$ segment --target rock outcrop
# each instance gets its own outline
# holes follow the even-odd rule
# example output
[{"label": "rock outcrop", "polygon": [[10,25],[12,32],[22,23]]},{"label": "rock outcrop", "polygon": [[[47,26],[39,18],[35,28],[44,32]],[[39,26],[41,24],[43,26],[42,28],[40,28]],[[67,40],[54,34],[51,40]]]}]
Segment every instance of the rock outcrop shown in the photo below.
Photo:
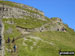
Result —
[{"label": "rock outcrop", "polygon": [[51,22],[45,24],[40,27],[31,29],[32,28],[24,28],[19,26],[15,27],[20,31],[35,32],[35,31],[39,32],[38,31],[40,32],[47,31],[59,31],[66,32],[66,29],[63,23],[62,24],[62,20],[59,18],[55,18],[55,19],[54,21],[51,17]]},{"label": "rock outcrop", "polygon": [[[23,4],[20,4],[12,2],[7,1],[7,3],[5,0],[4,2],[0,2],[0,17],[8,19],[10,18],[14,19],[15,17],[17,20],[22,18],[25,19],[29,19],[33,18],[42,20],[43,21],[48,21],[49,19],[47,20],[45,16],[44,17],[44,13],[36,9]],[[22,31],[22,29],[28,32],[32,32],[37,31],[41,32],[46,31],[65,31],[65,27],[64,24],[63,24],[61,19],[56,17],[52,17],[54,18],[50,18],[50,20],[51,21],[44,24],[40,27],[32,28],[24,28],[20,26],[15,25],[17,26],[16,27],[17,29],[21,29]],[[11,24],[17,24],[13,21],[6,21],[6,23]],[[29,17],[31,18],[28,18]],[[42,22],[41,21],[41,23],[42,23]]]},{"label": "rock outcrop", "polygon": [[[12,5],[7,4],[6,5],[6,1],[5,3],[0,3],[0,15],[4,17],[2,18],[22,18],[26,19],[25,16],[29,16],[35,18],[45,20],[44,13],[34,8],[21,4],[9,2],[10,3],[12,3]],[[11,6],[14,5],[17,5],[15,6]]]}]

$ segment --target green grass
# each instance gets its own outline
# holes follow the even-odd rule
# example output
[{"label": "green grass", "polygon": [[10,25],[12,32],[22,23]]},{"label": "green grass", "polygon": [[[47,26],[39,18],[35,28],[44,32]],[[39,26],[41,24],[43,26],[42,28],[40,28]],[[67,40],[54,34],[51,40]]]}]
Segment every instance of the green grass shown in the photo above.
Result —
[{"label": "green grass", "polygon": [[[12,37],[18,37],[16,36],[21,34],[17,31],[17,30],[15,25],[6,24],[5,22],[5,31],[4,35],[5,35],[7,40],[8,37],[14,38]],[[10,28],[14,29],[12,31],[12,33],[7,33],[7,30]]]},{"label": "green grass", "polygon": [[[4,23],[5,30],[4,33],[5,42],[7,41],[8,37],[11,39],[11,42],[13,37],[15,38],[19,36],[20,36],[21,33],[17,31],[17,28],[16,30],[15,25],[12,25]],[[12,50],[13,48],[13,44],[10,43],[10,44],[5,43],[5,47],[6,45],[5,52],[5,56],[10,56],[12,54],[10,53],[6,50],[6,48],[7,48]],[[11,28],[13,29],[12,33],[7,33],[7,31],[10,27]]]},{"label": "green grass", "polygon": [[39,27],[46,23],[48,23],[48,21],[43,21],[39,19],[28,17],[25,17],[29,19],[22,19],[24,18],[20,19],[21,18],[17,19],[13,18],[12,20],[12,18],[6,19],[2,19],[5,21],[13,21],[17,27],[18,26],[25,28],[31,28],[31,29]]},{"label": "green grass", "polygon": [[[5,56],[59,56],[59,53],[58,55],[60,48],[62,52],[63,51],[75,51],[75,31],[74,33],[73,29],[71,29],[66,25],[64,23],[67,32],[50,31],[44,32],[31,32],[31,34],[27,36],[26,35],[24,36],[26,37],[22,37],[21,32],[19,32],[16,28],[16,26],[19,26],[23,28],[34,29],[32,28],[37,28],[47,23],[52,23],[51,20],[54,21],[56,21],[56,17],[55,17],[51,19],[50,19],[46,17],[45,17],[47,21],[43,21],[39,19],[34,18],[27,16],[23,16],[28,19],[19,18],[17,19],[15,18],[3,19],[3,21],[5,29],[4,33],[5,45]],[[25,10],[29,12],[34,13],[41,15],[40,13],[27,9],[23,8],[24,7],[19,6],[15,3],[14,3],[7,1],[0,1],[0,3],[4,4],[5,5],[10,5],[10,6],[19,8]],[[14,44],[13,43],[7,44],[9,43],[6,43],[7,38],[8,39],[9,36],[12,41],[13,36],[14,37],[16,40]],[[16,44],[17,48],[17,52],[15,53],[11,52],[13,53],[7,51],[7,49],[9,49],[13,50],[13,45]],[[7,33],[7,31],[10,27],[12,29],[12,33]],[[14,24],[9,24],[5,22],[7,21],[13,22],[12,21],[14,22]],[[49,26],[51,25],[48,25],[44,27],[48,28],[51,27]],[[35,38],[31,38],[31,36],[35,36]],[[19,39],[17,39],[15,38],[19,37]],[[24,38],[28,39],[26,40],[24,40]],[[54,25],[56,24],[52,24],[52,26]],[[32,49],[30,48],[33,47]],[[60,24],[59,22],[58,24]],[[35,46],[34,44],[35,42]],[[40,39],[37,39],[38,38]],[[27,45],[24,45],[25,44]]]},{"label": "green grass", "polygon": [[[49,52],[53,50],[53,51],[56,51],[55,54],[52,53],[50,53],[53,54],[53,56],[55,56],[55,54],[57,54],[59,49],[61,49],[62,51],[75,51],[75,45],[74,45],[75,44],[75,38],[74,37],[75,37],[75,32],[72,32],[74,35],[70,34],[69,32],[41,32],[41,33],[40,32],[39,33],[38,32],[33,34],[33,35],[37,36],[43,39],[44,40],[49,42],[53,42],[55,45],[54,45],[54,48],[52,48],[50,47],[49,49],[52,49],[52,50],[50,50],[46,52]],[[58,55],[56,55],[56,56],[58,56]],[[46,46],[47,47],[48,45]],[[44,53],[47,54],[47,53]],[[46,45],[46,44],[45,44]],[[45,47],[44,47],[45,48]],[[54,50],[53,49],[54,49]],[[49,56],[49,55],[48,56]]]},{"label": "green grass", "polygon": [[[19,36],[20,37],[22,38],[16,40],[15,43],[17,46],[17,52],[15,53],[6,52],[8,51],[5,49],[6,51],[5,56],[12,56],[10,55],[17,56],[59,56],[59,53],[58,55],[60,48],[62,52],[63,51],[75,51],[75,33],[72,29],[68,28],[65,24],[65,27],[67,31],[68,32],[62,32],[54,31],[40,32],[33,32],[29,35],[31,36],[35,36],[36,39],[36,37],[41,39],[43,40],[38,40],[37,38],[37,40],[33,38],[24,36],[27,40],[22,39],[25,38],[21,36],[21,34],[18,30],[17,32],[16,25],[27,28],[35,28],[34,25],[35,27],[38,23],[39,24],[41,25],[37,27],[39,27],[43,24],[47,23],[49,22],[45,22],[40,20],[36,20],[31,18],[32,19],[12,19],[15,23],[16,24],[9,24],[4,22],[7,21],[11,21],[11,19],[7,19],[3,19],[3,21],[5,28],[4,37],[6,41],[8,37],[10,37],[11,41],[14,36],[15,38]],[[5,43],[6,48],[8,48],[12,50],[13,48],[13,44],[11,43],[10,42],[9,47],[7,43]],[[14,29],[13,30],[12,34],[9,34],[5,32],[10,28]],[[33,49],[31,51],[31,47],[32,45]],[[25,26],[23,25],[25,22],[26,24]],[[34,45],[34,41],[36,44],[37,45]],[[27,44],[24,46],[23,43]],[[29,26],[26,26],[26,25],[30,25]],[[32,27],[31,24],[33,25]]]},{"label": "green grass", "polygon": [[[8,38],[9,36],[12,41],[13,36],[15,38],[20,37],[21,34],[18,30],[17,32],[16,26],[19,26],[27,28],[32,28],[39,27],[44,24],[48,22],[46,22],[41,20],[30,18],[32,19],[25,19],[27,20],[23,19],[13,19],[9,18],[11,19],[3,19],[4,26],[5,28],[4,36],[5,38],[5,42]],[[25,41],[25,44],[26,42],[29,46],[28,47],[24,47],[22,44],[23,39],[16,40],[16,43],[15,43],[18,47],[18,51],[16,52],[19,52],[15,54],[20,56],[29,55],[29,56],[34,55],[35,56],[36,54],[29,50],[31,49],[29,49],[30,47],[33,43],[34,42]],[[8,46],[7,42],[5,46],[7,46],[5,47],[12,50],[13,48],[13,44],[11,42]],[[8,50],[5,51],[6,53],[5,52],[6,56],[15,55],[12,53],[6,51]],[[11,21],[12,20],[16,23],[14,24],[9,24],[5,22],[7,21]],[[10,27],[11,28],[13,29],[12,33],[7,33],[7,31]],[[24,27],[24,24],[23,23],[26,23]],[[29,27],[27,26],[26,25],[29,25]],[[32,40],[34,40],[33,38]],[[32,24],[32,25],[31,26],[31,24]],[[35,48],[36,48],[36,47],[35,46]],[[25,49],[24,50],[24,48],[25,48]],[[35,49],[35,51],[36,51],[36,50]],[[30,55],[30,53],[31,53],[31,54]]]}]

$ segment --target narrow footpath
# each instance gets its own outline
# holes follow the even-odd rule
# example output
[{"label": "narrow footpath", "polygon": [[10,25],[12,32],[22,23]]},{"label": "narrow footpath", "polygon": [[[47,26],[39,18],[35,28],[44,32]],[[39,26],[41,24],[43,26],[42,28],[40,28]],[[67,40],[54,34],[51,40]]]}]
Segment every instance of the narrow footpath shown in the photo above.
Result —
[{"label": "narrow footpath", "polygon": [[1,49],[0,52],[0,56],[4,56],[4,52],[5,54],[4,49],[4,41],[5,43],[4,38],[4,34],[3,36],[4,29],[4,25],[0,19],[0,35],[2,40],[1,41],[1,47],[0,45]]}]

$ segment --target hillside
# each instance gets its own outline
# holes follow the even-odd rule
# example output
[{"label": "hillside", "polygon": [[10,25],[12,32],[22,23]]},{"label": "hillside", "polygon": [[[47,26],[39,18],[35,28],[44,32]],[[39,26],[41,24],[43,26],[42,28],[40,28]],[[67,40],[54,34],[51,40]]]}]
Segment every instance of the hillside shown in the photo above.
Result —
[{"label": "hillside", "polygon": [[[29,6],[25,5],[12,2],[6,1],[0,1],[0,16],[3,22],[5,30],[4,28],[4,32],[5,46],[5,56],[59,56],[59,53],[58,55],[60,48],[63,51],[75,51],[75,34],[74,30],[68,27],[68,25],[64,24],[61,19],[57,17],[49,18],[43,15],[45,14],[41,11],[39,11],[39,10]],[[17,51],[15,52],[13,52],[13,47],[14,43],[17,47]],[[8,36],[11,40],[11,43],[8,44],[7,42]],[[13,37],[15,40],[15,41],[13,44],[12,41]]]}]

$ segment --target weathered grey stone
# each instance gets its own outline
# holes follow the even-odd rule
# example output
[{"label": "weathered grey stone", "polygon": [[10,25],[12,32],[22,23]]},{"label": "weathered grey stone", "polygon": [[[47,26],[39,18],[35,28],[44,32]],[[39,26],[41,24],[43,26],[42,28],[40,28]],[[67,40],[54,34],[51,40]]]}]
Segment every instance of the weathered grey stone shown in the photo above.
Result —
[{"label": "weathered grey stone", "polygon": [[[34,19],[47,20],[45,19],[46,17],[45,18],[44,13],[34,8],[21,4],[19,4],[15,3],[15,4],[20,6],[24,8],[23,9],[15,7],[11,7],[10,5],[4,5],[4,8],[2,4],[0,4],[0,17],[7,18],[14,18],[19,19],[20,18],[29,19],[29,17],[36,18]],[[65,31],[63,29],[64,26],[61,19],[59,18],[51,18],[52,22],[48,23],[45,24],[40,27],[32,29],[26,28],[17,27],[20,28],[22,30],[24,30],[28,32],[32,32],[37,31],[41,32],[46,31],[59,31],[57,30],[61,31]],[[9,24],[14,24],[14,22],[10,21],[5,22]],[[29,11],[30,10],[32,11]],[[37,14],[37,12],[38,12],[38,13]],[[25,24],[25,23],[24,22],[24,24]]]},{"label": "weathered grey stone", "polygon": [[[43,17],[39,14],[28,11],[27,10],[23,10],[24,9],[16,8],[16,7],[11,7],[12,6],[4,5],[4,9],[3,9],[3,5],[2,4],[0,4],[0,11],[1,13],[0,14],[1,16],[3,16],[3,18],[25,18],[25,16],[32,16],[33,18],[41,19],[41,20],[45,20],[45,17],[43,16]],[[38,11],[38,13],[40,12],[41,14],[42,12],[39,11],[35,9],[31,8],[29,9],[29,7],[26,7],[25,9],[32,10],[35,12],[35,11]],[[3,11],[4,10],[4,11]],[[42,19],[41,19],[42,18]]]}]

